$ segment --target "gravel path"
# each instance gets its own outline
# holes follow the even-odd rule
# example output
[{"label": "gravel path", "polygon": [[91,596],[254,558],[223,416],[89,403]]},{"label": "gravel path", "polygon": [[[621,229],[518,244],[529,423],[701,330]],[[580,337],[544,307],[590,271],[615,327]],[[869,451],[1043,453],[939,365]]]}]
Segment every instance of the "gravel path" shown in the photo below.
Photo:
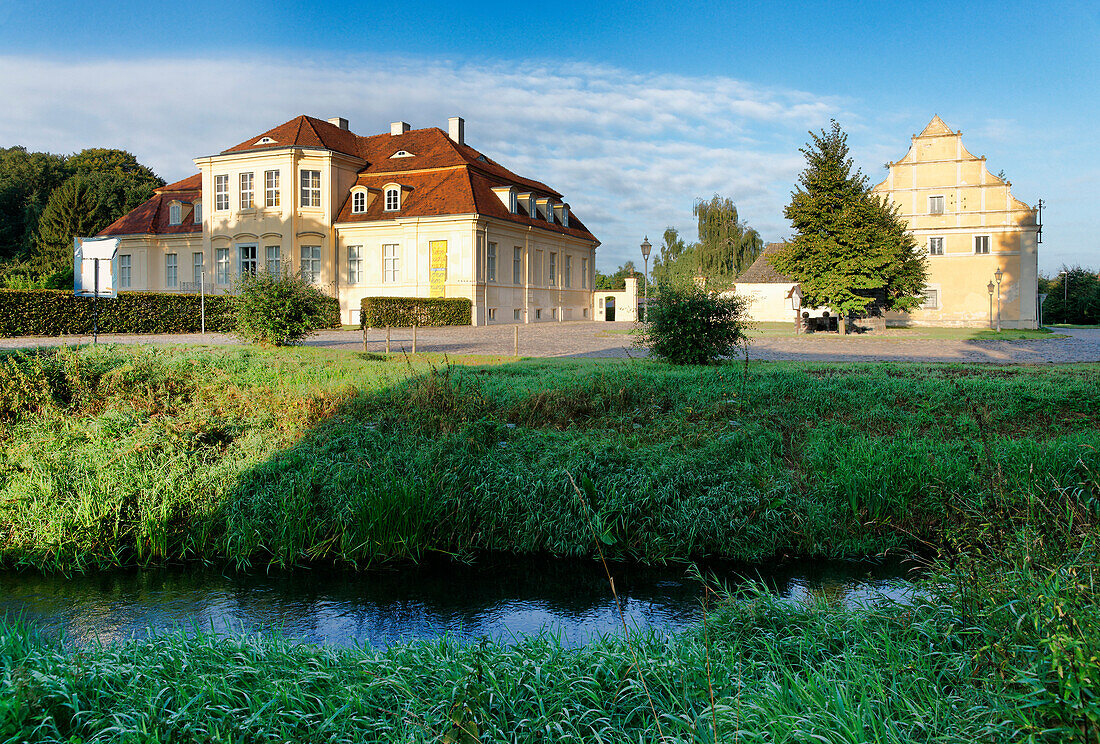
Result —
[{"label": "gravel path", "polygon": [[[756,338],[750,350],[751,360],[972,362],[1000,364],[1023,363],[1075,363],[1100,361],[1100,330],[1060,329],[1068,338],[1018,341],[967,341],[858,336],[843,337],[830,334],[785,337],[771,336]],[[608,330],[624,330],[629,326],[588,321],[520,326],[520,355],[538,357],[612,357],[645,356],[643,351],[630,348],[632,336]],[[417,351],[455,354],[512,355],[514,336],[514,325],[479,327],[423,328],[417,331]],[[221,345],[239,343],[234,337],[220,334],[123,335],[101,334],[100,343],[177,343]],[[360,331],[324,331],[308,339],[307,346],[363,350],[363,337]],[[90,342],[91,337],[46,338],[26,337],[0,340],[0,349],[28,348]],[[411,351],[412,329],[391,330],[391,351]],[[385,351],[385,332],[377,329],[371,332],[368,347],[371,352]]]}]

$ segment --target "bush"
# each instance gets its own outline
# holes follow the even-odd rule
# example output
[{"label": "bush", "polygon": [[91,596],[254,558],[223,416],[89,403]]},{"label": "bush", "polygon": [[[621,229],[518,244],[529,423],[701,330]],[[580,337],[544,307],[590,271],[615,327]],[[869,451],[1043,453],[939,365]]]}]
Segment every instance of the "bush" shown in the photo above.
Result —
[{"label": "bush", "polygon": [[[236,333],[244,339],[265,345],[284,346],[297,344],[315,330],[333,326],[332,309],[334,300],[323,293],[315,285],[298,275],[259,272],[255,274],[244,273],[236,285],[238,293],[233,299],[237,323]],[[337,303],[335,325],[339,326],[339,312]]]},{"label": "bush", "polygon": [[360,328],[373,327],[450,326],[455,325],[467,325],[471,324],[472,303],[470,299],[464,298],[368,297],[361,300]]},{"label": "bush", "polygon": [[662,286],[647,311],[647,318],[636,344],[647,349],[656,356],[676,364],[710,364],[733,355],[737,349],[747,346],[749,342],[746,332],[749,323],[743,316],[748,304],[747,299],[736,295],[721,295],[708,293],[695,286],[680,287]]}]

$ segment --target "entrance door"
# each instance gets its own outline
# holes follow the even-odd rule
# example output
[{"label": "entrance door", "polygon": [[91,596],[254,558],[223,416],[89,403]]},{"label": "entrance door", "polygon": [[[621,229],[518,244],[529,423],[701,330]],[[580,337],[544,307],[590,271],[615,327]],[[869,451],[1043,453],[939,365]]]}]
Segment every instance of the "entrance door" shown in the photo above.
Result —
[{"label": "entrance door", "polygon": [[605,321],[615,321],[615,298],[610,296],[605,299]]}]

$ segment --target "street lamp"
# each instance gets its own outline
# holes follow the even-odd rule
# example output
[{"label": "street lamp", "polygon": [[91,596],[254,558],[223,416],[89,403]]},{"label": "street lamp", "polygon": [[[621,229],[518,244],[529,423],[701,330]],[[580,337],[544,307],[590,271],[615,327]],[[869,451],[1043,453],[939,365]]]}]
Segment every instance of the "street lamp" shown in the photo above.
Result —
[{"label": "street lamp", "polygon": [[991,330],[993,327],[993,296],[995,289],[994,283],[990,281],[987,286],[987,288],[989,295],[989,323]]},{"label": "street lamp", "polygon": [[999,266],[994,274],[997,286],[997,331],[1001,332],[1001,283],[1003,275],[1003,272]]},{"label": "street lamp", "polygon": [[1062,276],[1066,277],[1062,280],[1064,291],[1064,305],[1068,305],[1068,277],[1069,279],[1068,271],[1061,271],[1058,276]]},{"label": "street lamp", "polygon": [[648,317],[648,260],[652,247],[648,239],[646,235],[640,247],[644,261],[644,290],[643,313],[643,322],[646,322]]}]

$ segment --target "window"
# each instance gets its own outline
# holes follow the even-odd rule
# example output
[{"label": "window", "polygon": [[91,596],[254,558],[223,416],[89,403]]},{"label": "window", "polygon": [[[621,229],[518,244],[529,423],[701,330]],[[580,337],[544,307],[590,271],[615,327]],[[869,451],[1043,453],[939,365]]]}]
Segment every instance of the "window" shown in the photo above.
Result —
[{"label": "window", "polygon": [[510,213],[514,214],[518,213],[518,195],[512,190],[509,194],[509,209]]},{"label": "window", "polygon": [[181,215],[182,209],[180,203],[176,202],[170,204],[169,213],[169,225],[177,225],[181,224]]},{"label": "window", "polygon": [[254,207],[254,174],[250,172],[240,174],[240,191],[239,198],[241,210],[250,209]]},{"label": "window", "polygon": [[385,211],[396,211],[400,209],[400,189],[393,187],[385,189]]},{"label": "window", "polygon": [[301,275],[303,279],[310,282],[320,281],[321,246],[301,245],[300,266]]},{"label": "window", "polygon": [[178,286],[178,255],[174,253],[166,254],[166,264],[165,285],[169,288],[174,288]]},{"label": "window", "polygon": [[382,246],[383,264],[383,283],[395,283],[399,281],[400,261],[398,253],[399,247],[397,244],[385,244]]},{"label": "window", "polygon": [[215,209],[218,211],[224,211],[229,209],[228,175],[215,175]]},{"label": "window", "polygon": [[497,246],[495,242],[488,242],[487,263],[487,277],[488,281],[496,282],[496,276]]},{"label": "window", "polygon": [[513,284],[519,285],[523,284],[522,259],[522,248],[518,246],[514,247],[513,270]]},{"label": "window", "polygon": [[935,215],[940,215],[944,214],[944,196],[940,195],[935,196],[929,196],[929,213]]},{"label": "window", "polygon": [[347,259],[348,263],[347,270],[347,280],[348,284],[359,284],[362,280],[362,247],[357,245],[347,247]]},{"label": "window", "polygon": [[489,308],[488,311],[488,318],[491,322],[492,321],[496,319],[496,308]]},{"label": "window", "polygon": [[366,198],[367,194],[363,191],[358,191],[353,193],[352,198],[352,213],[363,213],[367,211]]},{"label": "window", "polygon": [[944,238],[940,237],[931,237],[928,245],[929,255],[944,255]]},{"label": "window", "polygon": [[521,309],[517,309],[519,308],[513,310],[513,318],[516,322],[521,320]]},{"label": "window", "polygon": [[537,320],[541,320],[541,308],[535,310],[535,319]]},{"label": "window", "polygon": [[280,170],[269,170],[265,172],[265,206],[271,208],[280,206]]},{"label": "window", "polygon": [[243,275],[247,273],[254,274],[258,273],[258,249],[256,245],[241,245],[239,248],[239,262],[240,274]]},{"label": "window", "polygon": [[129,254],[119,254],[119,288],[130,288],[132,285],[132,256]]},{"label": "window", "polygon": [[202,224],[202,204],[201,200],[195,202],[193,210],[194,214],[194,224]]},{"label": "window", "polygon": [[551,319],[556,321],[557,317],[557,308],[552,308],[551,311]]},{"label": "window", "polygon": [[587,288],[588,284],[588,258],[581,258],[581,288]]},{"label": "window", "polygon": [[321,207],[321,185],[320,171],[312,170],[303,170],[301,173],[301,207]]},{"label": "window", "polygon": [[938,290],[929,289],[924,291],[922,305],[921,304],[922,309],[939,309],[938,296]]},{"label": "window", "polygon": [[230,252],[229,248],[218,248],[215,252],[216,263],[215,270],[216,271],[215,278],[216,282],[221,285],[227,285],[230,281]]},{"label": "window", "polygon": [[204,281],[204,254],[201,252],[193,252],[193,283],[197,286],[201,286]]},{"label": "window", "polygon": [[277,276],[281,274],[281,261],[280,256],[281,250],[279,245],[269,245],[265,247],[265,265],[267,273]]},{"label": "window", "polygon": [[990,254],[990,236],[987,235],[983,236],[974,236],[974,254]]},{"label": "window", "polygon": [[571,275],[572,271],[571,260],[571,256],[567,254],[564,259],[565,263],[564,268],[563,281],[563,285],[566,289],[571,287]]},{"label": "window", "polygon": [[583,309],[582,310],[582,317],[587,318],[588,316],[588,310],[589,309],[585,308]]},{"label": "window", "polygon": [[557,254],[554,252],[549,252],[549,274],[548,283],[551,287],[556,285],[556,268]]}]

